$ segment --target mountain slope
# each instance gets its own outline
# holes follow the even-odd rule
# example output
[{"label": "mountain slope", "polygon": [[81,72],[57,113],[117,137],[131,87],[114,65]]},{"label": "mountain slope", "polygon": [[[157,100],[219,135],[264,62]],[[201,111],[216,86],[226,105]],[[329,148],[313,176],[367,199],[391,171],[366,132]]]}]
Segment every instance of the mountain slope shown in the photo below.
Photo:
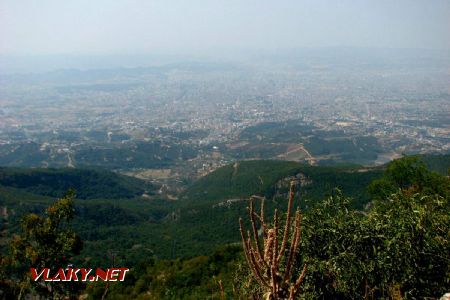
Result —
[{"label": "mountain slope", "polygon": [[102,170],[80,169],[71,169],[67,168],[61,169],[36,169],[6,168],[2,167],[0,170],[0,185],[7,187],[11,187],[40,195],[55,197],[61,197],[68,189],[73,188],[77,191],[77,198],[82,199],[91,199],[100,198],[105,199],[132,198],[143,194],[146,189],[151,189],[151,186],[141,180],[134,178]]},{"label": "mountain slope", "polygon": [[365,168],[354,166],[338,166],[334,167],[316,166],[311,166],[295,162],[253,160],[255,161],[244,161],[222,167],[197,181],[187,189],[183,195],[183,199],[199,202],[214,202],[237,198],[247,198],[254,194],[264,195],[269,199],[287,191],[288,183],[291,178],[298,178],[303,182],[300,191],[302,196],[312,200],[321,199],[332,192],[334,188],[339,188],[347,195],[354,197],[358,207],[362,206],[370,199],[366,189],[368,184],[382,175],[382,168]]}]

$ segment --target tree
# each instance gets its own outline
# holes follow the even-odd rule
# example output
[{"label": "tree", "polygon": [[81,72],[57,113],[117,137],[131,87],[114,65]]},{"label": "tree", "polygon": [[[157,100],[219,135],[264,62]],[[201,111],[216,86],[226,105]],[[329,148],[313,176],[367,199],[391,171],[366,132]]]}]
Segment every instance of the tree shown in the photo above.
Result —
[{"label": "tree", "polygon": [[391,195],[395,193],[399,190],[405,190],[412,188],[421,193],[431,195],[438,194],[444,197],[450,196],[450,186],[445,177],[437,173],[429,171],[426,167],[425,163],[421,161],[419,156],[405,156],[400,159],[394,160],[388,164],[385,173],[383,177],[371,183],[368,188],[369,192],[373,195],[374,199],[386,199]]},{"label": "tree", "polygon": [[70,229],[70,222],[74,215],[74,208],[73,199],[76,193],[72,190],[69,190],[66,195],[47,208],[45,212],[45,216],[40,216],[34,213],[26,215],[21,221],[22,235],[17,235],[13,237],[10,243],[12,266],[19,281],[20,291],[18,298],[24,297],[27,292],[37,293],[42,296],[51,298],[67,296],[73,296],[76,288],[75,284],[66,282],[61,283],[53,282],[33,282],[29,273],[30,268],[49,268],[53,273],[60,268],[65,268],[68,263],[67,258],[79,253],[82,248],[82,244],[81,240],[77,234]]}]

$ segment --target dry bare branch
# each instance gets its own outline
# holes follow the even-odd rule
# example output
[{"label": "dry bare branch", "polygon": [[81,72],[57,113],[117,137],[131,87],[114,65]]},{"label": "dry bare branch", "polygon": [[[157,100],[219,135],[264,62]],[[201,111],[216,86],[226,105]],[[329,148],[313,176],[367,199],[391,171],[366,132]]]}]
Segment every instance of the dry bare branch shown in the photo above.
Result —
[{"label": "dry bare branch", "polygon": [[[293,225],[291,221],[291,213],[295,192],[295,184],[291,181],[288,199],[288,209],[285,222],[284,230],[280,234],[279,221],[279,215],[277,210],[275,210],[273,224],[270,229],[264,220],[264,198],[255,196],[252,196],[249,202],[249,217],[251,225],[252,233],[248,232],[244,235],[244,228],[242,219],[239,220],[240,226],[240,230],[245,256],[250,269],[255,279],[261,286],[263,290],[263,294],[254,296],[262,296],[266,299],[294,299],[298,294],[307,270],[307,265],[305,264],[299,278],[295,281],[291,282],[292,272],[300,242],[301,236],[301,221],[302,217],[300,209],[297,209]],[[259,216],[254,210],[253,199],[261,199],[261,211]],[[263,239],[262,244],[259,239],[258,226],[262,229],[263,235]],[[280,274],[280,270],[284,270],[284,274]],[[278,238],[282,236],[282,241]],[[287,247],[290,251],[285,251]]]}]

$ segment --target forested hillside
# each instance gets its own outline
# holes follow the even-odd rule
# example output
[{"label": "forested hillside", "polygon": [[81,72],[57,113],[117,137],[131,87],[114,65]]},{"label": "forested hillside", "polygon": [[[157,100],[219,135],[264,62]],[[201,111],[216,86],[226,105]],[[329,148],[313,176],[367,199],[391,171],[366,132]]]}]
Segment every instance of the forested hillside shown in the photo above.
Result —
[{"label": "forested hillside", "polygon": [[[450,223],[449,208],[450,182],[448,178],[428,170],[425,164],[413,157],[407,157],[389,164],[379,179],[373,181],[371,187],[377,186],[380,190],[372,190],[372,197],[379,198],[362,211],[351,208],[351,199],[339,192],[316,202],[313,206],[303,212],[301,247],[293,264],[294,272],[288,281],[295,282],[304,265],[308,266],[299,294],[299,299],[437,299],[450,289],[450,264],[448,259]],[[132,272],[133,276],[128,282],[115,286],[110,295],[109,299],[124,299],[128,296],[155,299],[206,299],[224,298],[230,299],[259,297],[273,295],[270,282],[266,287],[258,278],[256,271],[248,266],[249,262],[237,247],[227,247],[209,255],[187,259],[156,262],[152,260],[135,268]],[[105,290],[105,284],[90,285],[89,296],[93,299]],[[386,195],[383,187],[394,187],[394,192]],[[271,264],[270,259],[265,262]]]},{"label": "forested hillside", "polygon": [[62,197],[68,189],[76,189],[78,199],[109,199],[132,198],[137,196],[141,196],[144,192],[153,190],[152,185],[137,179],[102,170],[64,168],[66,169],[42,169],[8,168],[2,167],[0,170],[0,185],[6,187],[10,187],[40,195],[52,197]]},{"label": "forested hillside", "polygon": [[370,199],[366,189],[369,183],[382,175],[382,168],[364,168],[360,166],[338,166],[334,167],[318,166],[311,166],[295,162],[279,161],[262,161],[254,160],[239,162],[223,167],[200,179],[190,186],[183,195],[186,199],[198,202],[213,201],[240,198],[247,198],[252,195],[262,195],[269,199],[279,196],[279,194],[287,192],[287,182],[294,178],[303,182],[299,191],[303,199],[316,200],[321,199],[325,196],[330,194],[333,189],[338,188],[348,195],[354,198],[354,206],[361,207]]},{"label": "forested hillside", "polygon": [[[299,257],[299,261],[308,261],[311,265],[305,284],[305,295],[334,297],[340,294],[344,298],[356,293],[362,293],[361,284],[367,280],[368,287],[389,289],[394,283],[412,295],[431,295],[433,291],[425,285],[434,286],[439,293],[448,283],[436,275],[450,270],[436,255],[448,252],[448,204],[450,189],[448,178],[429,170],[427,165],[439,170],[448,169],[448,156],[425,157],[423,164],[417,157],[407,157],[378,168],[366,168],[354,166],[321,167],[283,161],[242,161],[218,169],[190,185],[176,201],[142,197],[143,192],[151,192],[153,186],[143,181],[112,173],[96,170],[60,169],[0,169],[0,205],[2,209],[2,233],[0,246],[5,256],[9,252],[8,244],[13,234],[20,234],[22,218],[28,212],[41,214],[65,188],[77,188],[78,199],[74,199],[74,218],[71,225],[83,242],[83,248],[79,254],[71,258],[71,262],[81,266],[108,267],[111,263],[111,253],[114,253],[115,263],[132,268],[129,279],[124,283],[113,287],[109,295],[113,299],[124,299],[129,293],[139,297],[153,290],[152,299],[219,296],[223,294],[232,297],[259,293],[259,286],[248,287],[249,275],[239,247],[238,218],[247,215],[248,198],[252,195],[265,196],[266,219],[272,218],[274,209],[283,212],[287,209],[287,199],[290,181],[298,182],[293,205],[302,207],[304,214],[304,239],[301,247],[305,256]],[[419,244],[403,244],[416,238],[417,230],[407,231],[421,223],[428,230],[422,241],[432,248],[415,249]],[[421,271],[400,268],[391,274],[386,270],[398,264],[419,264]],[[102,284],[89,287],[89,294],[94,298],[105,288]],[[423,252],[434,253],[432,257],[423,256]],[[195,281],[186,280],[190,275],[197,277]],[[426,264],[433,265],[433,270],[426,270]],[[411,281],[409,276],[417,277],[419,281]],[[421,286],[419,290],[412,290],[413,285]],[[245,227],[251,224],[244,218]],[[333,273],[322,273],[329,268]],[[399,262],[400,257],[404,257],[405,262]]]}]

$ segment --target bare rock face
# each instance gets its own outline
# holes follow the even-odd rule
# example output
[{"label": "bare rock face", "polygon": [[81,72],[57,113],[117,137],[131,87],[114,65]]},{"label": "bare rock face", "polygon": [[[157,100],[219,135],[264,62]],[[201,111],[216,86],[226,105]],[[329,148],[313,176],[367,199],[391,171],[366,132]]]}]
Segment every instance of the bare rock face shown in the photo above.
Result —
[{"label": "bare rock face", "polygon": [[450,293],[447,293],[443,295],[440,299],[441,300],[450,300]]}]

